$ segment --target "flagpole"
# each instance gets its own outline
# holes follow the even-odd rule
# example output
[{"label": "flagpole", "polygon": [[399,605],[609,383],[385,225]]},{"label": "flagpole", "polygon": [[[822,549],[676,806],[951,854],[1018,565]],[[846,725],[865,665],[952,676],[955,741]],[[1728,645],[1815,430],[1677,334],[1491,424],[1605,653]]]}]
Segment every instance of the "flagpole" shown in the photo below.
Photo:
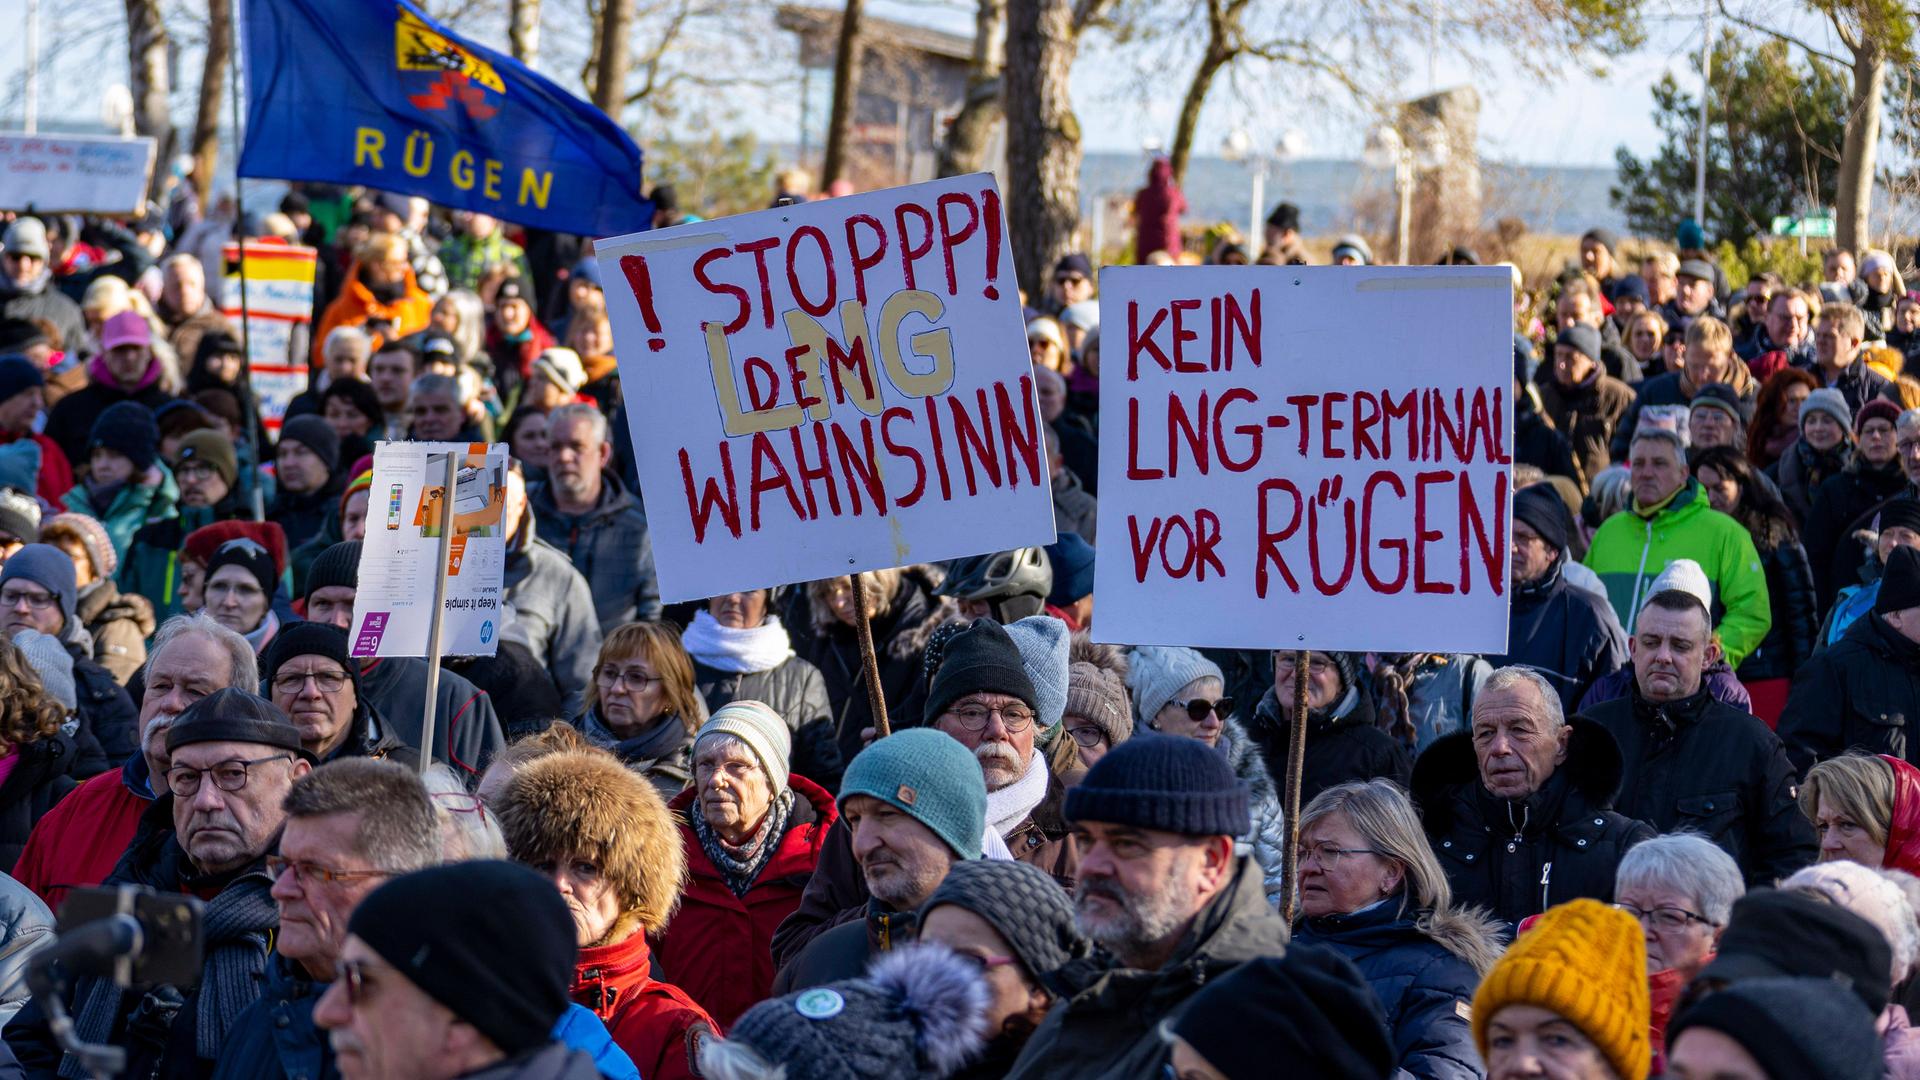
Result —
[{"label": "flagpole", "polygon": [[[251,384],[250,308],[249,304],[243,184],[239,171],[239,162],[243,146],[240,96],[241,86],[239,69],[243,55],[239,27],[243,5],[235,5],[229,28],[233,39],[229,69],[229,89],[234,145],[234,165],[236,232],[241,318],[240,332],[243,356],[247,358],[249,402],[242,402],[246,445],[251,452],[258,452],[258,398]],[[245,471],[251,509],[255,521],[265,521],[264,493],[257,472],[261,464],[256,460],[253,467]]]},{"label": "flagpole", "polygon": [[465,452],[448,451],[439,511],[440,534],[438,538],[431,613],[426,650],[427,667],[418,770],[423,774],[433,761],[437,699],[439,683],[446,586],[455,519],[454,504],[459,462]]}]

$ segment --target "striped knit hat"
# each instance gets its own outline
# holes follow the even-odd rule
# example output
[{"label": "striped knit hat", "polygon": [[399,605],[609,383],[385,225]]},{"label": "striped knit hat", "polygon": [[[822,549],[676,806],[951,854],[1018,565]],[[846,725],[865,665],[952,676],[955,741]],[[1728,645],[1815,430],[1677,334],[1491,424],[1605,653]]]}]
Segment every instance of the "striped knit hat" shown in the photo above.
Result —
[{"label": "striped knit hat", "polygon": [[1488,1024],[1506,1005],[1535,1005],[1565,1018],[1586,1034],[1624,1080],[1645,1080],[1650,1068],[1650,1007],[1643,932],[1636,918],[1599,901],[1580,898],[1547,910],[1532,928],[1522,933],[1480,984],[1473,1001],[1471,1023],[1475,1042],[1484,1060],[1488,1050]]}]

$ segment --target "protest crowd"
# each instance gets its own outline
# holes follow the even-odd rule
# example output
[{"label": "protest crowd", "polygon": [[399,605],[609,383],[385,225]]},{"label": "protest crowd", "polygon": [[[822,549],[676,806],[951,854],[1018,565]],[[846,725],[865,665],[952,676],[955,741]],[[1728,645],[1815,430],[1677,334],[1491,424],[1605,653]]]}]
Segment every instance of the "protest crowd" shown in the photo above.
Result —
[{"label": "protest crowd", "polygon": [[[1057,534],[1053,543],[663,605],[649,524],[680,504],[645,500],[607,300],[592,241],[368,189],[296,183],[272,209],[197,211],[189,192],[142,217],[6,214],[0,266],[0,1077],[87,1077],[64,1036],[125,1050],[125,1076],[164,1078],[1159,1078],[1920,1078],[1920,569],[1920,304],[1888,251],[1828,251],[1822,281],[1729,280],[1690,220],[1668,244],[1591,231],[1552,281],[1513,280],[1509,650],[1504,654],[1271,651],[1095,643],[1094,553],[1100,495],[1101,312],[1095,261],[1072,253],[1021,299]],[[358,656],[350,640],[363,551],[390,511],[372,476],[375,443],[411,440],[507,445],[503,619],[495,655],[444,659],[428,717],[426,659]],[[204,902],[204,952],[196,981],[131,989],[92,975],[30,1000],[19,976],[75,891],[125,883]],[[228,242],[316,251],[312,317],[288,348],[312,378],[279,416],[264,410],[241,329],[218,300]],[[1174,264],[1183,198],[1160,167],[1141,201],[1140,263]],[[1299,210],[1279,204],[1257,262],[1306,263]],[[657,228],[693,221],[664,186],[651,191]],[[1297,821],[1288,821],[1289,760],[1303,728]],[[1365,239],[1340,238],[1336,265],[1373,265]],[[806,202],[810,180],[788,175],[779,203]],[[1207,265],[1254,261],[1224,242]]]}]

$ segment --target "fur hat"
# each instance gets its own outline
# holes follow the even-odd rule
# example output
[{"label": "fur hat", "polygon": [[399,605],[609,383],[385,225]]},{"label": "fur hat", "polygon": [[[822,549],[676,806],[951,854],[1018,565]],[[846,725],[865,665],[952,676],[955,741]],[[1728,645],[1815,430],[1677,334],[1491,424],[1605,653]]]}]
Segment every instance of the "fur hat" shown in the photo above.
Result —
[{"label": "fur hat", "polygon": [[1082,717],[1100,727],[1107,737],[1109,747],[1118,745],[1133,735],[1134,723],[1130,699],[1125,681],[1129,670],[1126,654],[1117,646],[1092,642],[1085,632],[1074,635],[1069,648],[1069,684],[1064,714]]},{"label": "fur hat", "polygon": [[622,941],[637,929],[654,934],[665,926],[679,902],[687,871],[683,840],[672,817],[653,784],[602,750],[554,753],[530,763],[513,776],[494,808],[511,857],[525,865],[571,857],[591,859],[618,893],[621,911],[607,940]]}]

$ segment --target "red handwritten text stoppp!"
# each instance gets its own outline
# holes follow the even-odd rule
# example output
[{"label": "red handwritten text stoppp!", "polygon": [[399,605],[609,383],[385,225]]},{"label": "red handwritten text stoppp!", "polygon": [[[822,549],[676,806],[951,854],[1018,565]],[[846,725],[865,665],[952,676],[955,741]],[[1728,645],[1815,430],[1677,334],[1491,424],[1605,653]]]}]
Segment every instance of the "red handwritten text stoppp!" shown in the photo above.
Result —
[{"label": "red handwritten text stoppp!", "polygon": [[[702,250],[691,262],[697,287],[719,302],[701,330],[725,437],[716,442],[718,471],[698,470],[687,448],[677,451],[683,492],[698,544],[718,522],[733,539],[761,529],[771,507],[802,521],[908,509],[935,492],[942,501],[988,489],[1045,483],[1031,376],[997,382],[956,395],[954,329],[941,323],[965,283],[978,282],[981,297],[998,299],[1002,247],[1000,196],[992,190],[944,193],[924,204],[902,201],[887,217],[853,213],[835,230],[806,224],[784,235],[730,241]],[[618,260],[657,353],[667,346],[647,256],[635,254]],[[747,354],[736,359],[734,339],[777,329],[788,344],[775,355]],[[915,405],[888,404],[884,386]]]},{"label": "red handwritten text stoppp!", "polygon": [[1371,385],[1269,398],[1241,384],[1220,389],[1217,374],[1264,367],[1262,293],[1176,300],[1151,310],[1127,303],[1123,357],[1109,357],[1109,370],[1126,379],[1125,478],[1129,483],[1160,483],[1227,473],[1259,476],[1252,515],[1255,531],[1251,565],[1230,570],[1222,556],[1222,515],[1213,507],[1160,516],[1126,515],[1133,579],[1205,580],[1249,573],[1257,596],[1265,598],[1276,581],[1295,594],[1307,585],[1326,596],[1359,586],[1384,595],[1471,593],[1477,587],[1504,592],[1510,457],[1505,388],[1419,385],[1397,389]]}]

